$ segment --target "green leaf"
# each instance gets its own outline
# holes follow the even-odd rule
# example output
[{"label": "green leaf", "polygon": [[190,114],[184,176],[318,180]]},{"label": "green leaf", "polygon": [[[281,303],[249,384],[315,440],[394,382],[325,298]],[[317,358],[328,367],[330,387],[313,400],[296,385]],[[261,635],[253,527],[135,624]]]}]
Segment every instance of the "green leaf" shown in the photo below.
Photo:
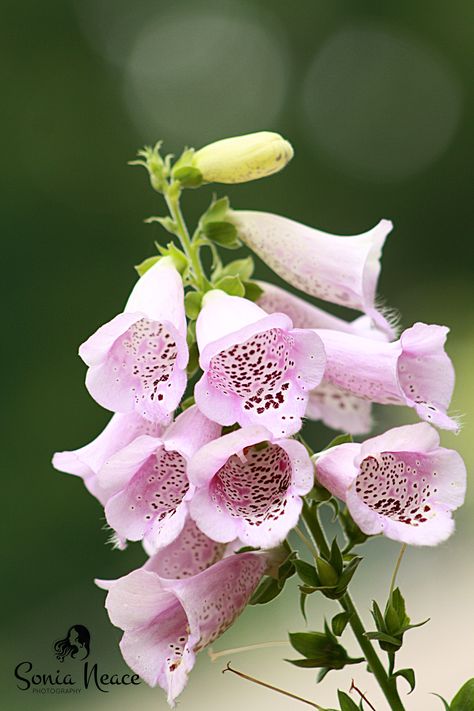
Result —
[{"label": "green leaf", "polygon": [[175,266],[178,271],[182,274],[188,266],[188,260],[186,256],[173,242],[169,242],[166,247],[165,254],[171,257]]},{"label": "green leaf", "polygon": [[342,612],[337,614],[333,617],[331,621],[331,625],[333,633],[337,636],[341,636],[343,633],[350,619],[351,615],[346,612]]},{"label": "green leaf", "polygon": [[343,570],[343,560],[341,552],[336,538],[334,538],[331,548],[330,561],[337,574],[340,576]]},{"label": "green leaf", "polygon": [[343,444],[348,443],[352,443],[353,439],[352,435],[345,433],[347,434],[341,434],[332,439],[329,443],[322,451],[324,451],[330,448]]},{"label": "green leaf", "polygon": [[[319,632],[299,632],[299,633],[289,633],[290,642],[293,648],[313,663],[314,666],[327,666],[331,668],[342,668],[348,659],[347,651],[339,644],[325,633]],[[297,664],[297,666],[304,666],[304,664]]]},{"label": "green leaf", "polygon": [[374,640],[381,641],[392,645],[398,648],[401,644],[400,640],[394,637],[382,632],[367,632],[365,636],[369,639]]},{"label": "green leaf", "polygon": [[317,587],[320,585],[320,581],[317,575],[315,567],[305,561],[298,559],[294,561],[294,565],[297,573],[303,583],[312,587]]},{"label": "green leaf", "polygon": [[144,275],[152,266],[158,262],[161,257],[159,256],[153,256],[146,259],[139,264],[134,267],[140,277]]},{"label": "green leaf", "polygon": [[189,358],[186,370],[187,373],[190,377],[195,374],[199,367],[199,352],[198,347],[196,342],[193,342],[189,348]]},{"label": "green leaf", "polygon": [[186,293],[184,299],[185,307],[185,311],[188,318],[195,320],[200,313],[203,295],[202,292],[190,291]]},{"label": "green leaf", "polygon": [[330,492],[317,482],[306,496],[307,499],[320,503],[326,502],[326,501],[330,500],[332,496]]},{"label": "green leaf", "polygon": [[386,631],[384,618],[377,602],[374,599],[373,606],[371,611],[377,630],[381,632],[385,632]]},{"label": "green leaf", "polygon": [[245,546],[243,547],[242,547],[236,551],[235,550],[235,554],[239,554],[244,553],[257,551],[262,550],[258,547],[249,546]]},{"label": "green leaf", "polygon": [[245,294],[245,289],[239,277],[235,276],[226,276],[218,281],[215,285],[215,289],[220,289],[230,295],[243,297]]},{"label": "green leaf", "polygon": [[153,216],[144,220],[145,224],[149,224],[156,223],[160,224],[165,230],[171,234],[175,235],[178,229],[177,225],[172,218],[168,216],[164,217]]},{"label": "green leaf", "polygon": [[202,230],[207,238],[218,245],[228,249],[235,249],[241,246],[241,243],[237,236],[237,231],[235,226],[231,223],[222,221],[223,222],[209,222],[204,224]]},{"label": "green leaf", "polygon": [[450,707],[447,701],[440,695],[436,693],[432,692],[431,691],[432,695],[433,695],[439,698],[444,705],[445,711],[450,711]]},{"label": "green leaf", "polygon": [[338,690],[338,699],[340,706],[341,711],[359,711],[359,707],[357,705],[344,691]]},{"label": "green leaf", "polygon": [[250,605],[265,604],[271,601],[281,593],[282,589],[279,585],[278,581],[270,577],[265,577],[262,581],[254,593],[249,602]]},{"label": "green leaf", "polygon": [[189,165],[182,165],[184,166],[173,169],[173,178],[181,183],[182,186],[185,187],[193,188],[201,186],[203,182],[203,177],[201,172],[199,169]]},{"label": "green leaf", "polygon": [[201,224],[203,225],[208,222],[220,222],[225,221],[225,218],[230,206],[228,197],[225,196],[219,199],[213,201],[201,218]]},{"label": "green leaf", "polygon": [[245,297],[250,300],[256,302],[260,297],[263,293],[263,289],[255,282],[251,281],[244,281],[245,293]]},{"label": "green leaf", "polygon": [[190,396],[181,401],[180,406],[181,410],[183,411],[187,409],[195,404],[195,401],[194,396]]},{"label": "green leaf", "polygon": [[306,611],[305,607],[306,605],[307,596],[305,593],[301,593],[300,596],[300,611],[306,623],[307,621]]},{"label": "green leaf", "polygon": [[319,556],[316,560],[316,567],[319,578],[323,586],[336,586],[339,581],[339,576],[334,568],[330,563]]},{"label": "green leaf", "polygon": [[250,279],[254,270],[254,259],[249,255],[248,257],[232,261],[221,268],[218,273],[218,277],[221,278],[225,276],[238,276],[244,282]]},{"label": "green leaf", "polygon": [[414,670],[410,668],[405,668],[397,671],[390,677],[394,679],[398,676],[404,678],[408,683],[410,687],[410,693],[412,693],[416,685],[415,674]]},{"label": "green leaf", "polygon": [[472,678],[466,682],[457,693],[453,699],[450,706],[450,711],[474,711],[474,678]]}]

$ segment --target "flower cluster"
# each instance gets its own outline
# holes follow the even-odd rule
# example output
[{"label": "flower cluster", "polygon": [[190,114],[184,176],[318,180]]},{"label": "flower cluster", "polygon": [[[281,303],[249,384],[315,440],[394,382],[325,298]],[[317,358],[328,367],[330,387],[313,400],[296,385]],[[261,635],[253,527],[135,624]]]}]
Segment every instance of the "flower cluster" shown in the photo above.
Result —
[{"label": "flower cluster", "polygon": [[[458,453],[441,447],[434,426],[456,431],[457,423],[447,413],[454,385],[454,370],[444,348],[448,328],[418,322],[397,336],[394,325],[377,306],[376,293],[382,247],[392,225],[386,219],[364,234],[345,237],[327,234],[274,214],[211,208],[192,240],[184,229],[177,201],[182,188],[208,182],[240,182],[277,172],[292,156],[291,146],[274,134],[218,142],[197,152],[186,151],[174,168],[154,150],[143,154],[154,187],[165,195],[172,217],[158,220],[181,239],[182,251],[173,243],[146,264],[122,312],[96,331],[78,350],[87,367],[86,385],[93,399],[115,414],[96,440],[78,450],[54,454],[55,468],[79,476],[104,508],[106,520],[121,548],[129,541],[141,541],[149,558],[142,567],[117,580],[96,582],[108,591],[106,605],[111,621],[124,631],[120,647],[126,662],[149,684],[163,687],[171,705],[184,687],[198,651],[223,634],[245,607],[265,574],[270,576],[283,559],[280,547],[299,520],[305,498],[317,482],[344,502],[353,520],[366,535],[380,533],[406,543],[432,545],[444,540],[453,530],[452,511],[463,503],[466,472]],[[360,444],[345,442],[313,456],[298,436],[304,418],[323,421],[329,427],[355,435],[371,431],[371,403],[411,407],[423,422],[394,429]],[[244,288],[237,269],[225,271],[216,250],[231,240],[243,242],[284,280],[305,294],[363,312],[354,322],[345,321],[275,285],[256,281]],[[198,251],[204,244],[213,248],[215,266],[209,281],[203,274]],[[199,359],[192,369],[191,354]]]}]

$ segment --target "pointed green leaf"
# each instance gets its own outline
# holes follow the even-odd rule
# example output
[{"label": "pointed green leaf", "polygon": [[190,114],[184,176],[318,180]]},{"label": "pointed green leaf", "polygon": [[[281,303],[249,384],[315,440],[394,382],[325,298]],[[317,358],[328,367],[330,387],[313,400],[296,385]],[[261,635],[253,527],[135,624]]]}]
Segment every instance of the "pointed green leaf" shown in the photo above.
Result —
[{"label": "pointed green leaf", "polygon": [[255,282],[251,281],[244,281],[245,293],[245,297],[251,301],[256,302],[260,297],[263,293],[263,289]]},{"label": "pointed green leaf", "polygon": [[332,618],[331,623],[332,628],[333,632],[336,636],[340,636],[343,634],[344,630],[348,623],[351,616],[348,612],[342,612],[337,614]]},{"label": "pointed green leaf", "polygon": [[323,451],[336,446],[347,443],[352,443],[353,441],[352,435],[345,433],[347,434],[341,434],[334,437],[324,449]]},{"label": "pointed green leaf", "polygon": [[219,278],[226,276],[238,276],[244,282],[250,279],[254,270],[254,259],[250,256],[245,258],[235,260],[225,265],[219,272]]},{"label": "pointed green leaf", "polygon": [[294,565],[299,576],[303,583],[312,587],[317,587],[320,585],[320,581],[317,575],[315,567],[305,561],[299,560],[298,559],[294,561]]},{"label": "pointed green leaf", "polygon": [[186,293],[184,300],[185,306],[185,310],[187,317],[194,320],[197,319],[201,309],[203,294],[200,292],[190,291]]},{"label": "pointed green leaf", "polygon": [[203,215],[201,219],[202,224],[205,224],[207,222],[220,222],[225,221],[225,218],[230,206],[228,197],[225,196],[219,199],[213,201],[209,207]]},{"label": "pointed green leaf", "polygon": [[307,597],[308,596],[304,593],[300,593],[300,611],[306,623],[307,621],[306,610],[305,608]]},{"label": "pointed green leaf", "polygon": [[414,670],[410,668],[405,668],[407,669],[402,669],[397,671],[393,674],[391,678],[401,677],[405,679],[408,683],[410,687],[410,693],[412,693],[415,687],[416,682],[415,678],[415,674]]},{"label": "pointed green leaf", "polygon": [[239,277],[235,276],[226,276],[219,280],[215,285],[215,289],[220,289],[230,295],[243,297],[245,294],[245,289]]},{"label": "pointed green leaf", "polygon": [[229,222],[210,222],[204,224],[202,230],[207,238],[218,245],[228,249],[235,249],[241,246],[241,243],[237,236],[237,231],[235,226]]},{"label": "pointed green leaf", "polygon": [[450,711],[450,707],[447,701],[440,695],[436,693],[432,692],[431,691],[432,695],[433,695],[440,699],[444,706],[445,711]]},{"label": "pointed green leaf", "polygon": [[341,552],[336,538],[334,538],[331,548],[330,559],[331,564],[335,570],[338,575],[340,576],[343,570],[343,560]]},{"label": "pointed green leaf", "polygon": [[134,267],[140,277],[144,275],[152,266],[158,262],[161,257],[159,256],[153,256],[146,259],[139,264]]},{"label": "pointed green leaf", "polygon": [[382,632],[367,632],[365,636],[369,639],[384,642],[392,645],[398,648],[401,644],[400,640],[394,637]]},{"label": "pointed green leaf", "polygon": [[450,704],[450,711],[474,711],[474,678],[472,678],[466,682],[457,693]]},{"label": "pointed green leaf", "polygon": [[359,711],[359,707],[357,705],[344,691],[338,690],[338,699],[340,706],[341,711]]}]

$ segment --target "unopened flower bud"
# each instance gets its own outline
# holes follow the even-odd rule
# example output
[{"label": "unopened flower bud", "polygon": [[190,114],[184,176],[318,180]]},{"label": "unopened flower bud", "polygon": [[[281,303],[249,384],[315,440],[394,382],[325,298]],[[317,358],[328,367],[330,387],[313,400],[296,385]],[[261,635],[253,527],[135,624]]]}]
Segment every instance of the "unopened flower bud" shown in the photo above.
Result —
[{"label": "unopened flower bud", "polygon": [[210,144],[197,151],[193,157],[193,166],[199,170],[205,182],[214,182],[230,184],[246,182],[268,176],[279,171],[286,166],[293,156],[293,149],[290,143],[284,139],[279,134],[270,132],[259,132],[251,134],[224,139]]}]

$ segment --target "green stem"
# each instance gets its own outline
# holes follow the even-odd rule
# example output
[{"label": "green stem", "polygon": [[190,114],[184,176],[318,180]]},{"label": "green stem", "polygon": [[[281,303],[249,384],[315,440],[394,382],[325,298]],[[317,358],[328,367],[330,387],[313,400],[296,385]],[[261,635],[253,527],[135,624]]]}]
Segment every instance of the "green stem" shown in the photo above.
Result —
[{"label": "green stem", "polygon": [[323,557],[328,558],[330,554],[330,549],[319,521],[317,510],[314,510],[314,506],[309,505],[305,499],[303,499],[303,519],[307,528],[315,541],[317,546]]},{"label": "green stem", "polygon": [[193,244],[191,239],[181,210],[179,192],[175,195],[170,195],[169,186],[164,191],[164,195],[170,214],[176,225],[176,233],[180,241],[184,251],[189,260],[194,275],[196,280],[196,286],[201,292],[205,290],[206,279],[201,262],[199,254],[199,247]]},{"label": "green stem", "polygon": [[[374,675],[385,697],[389,703],[392,711],[404,711],[404,707],[400,699],[396,686],[396,682],[390,679],[371,642],[367,637],[363,623],[349,593],[347,592],[338,600],[344,610],[350,615],[349,623],[368,664],[369,669]],[[323,556],[328,556],[330,549],[316,511],[312,510],[305,500],[302,515],[306,525],[313,537],[315,542]]]}]

